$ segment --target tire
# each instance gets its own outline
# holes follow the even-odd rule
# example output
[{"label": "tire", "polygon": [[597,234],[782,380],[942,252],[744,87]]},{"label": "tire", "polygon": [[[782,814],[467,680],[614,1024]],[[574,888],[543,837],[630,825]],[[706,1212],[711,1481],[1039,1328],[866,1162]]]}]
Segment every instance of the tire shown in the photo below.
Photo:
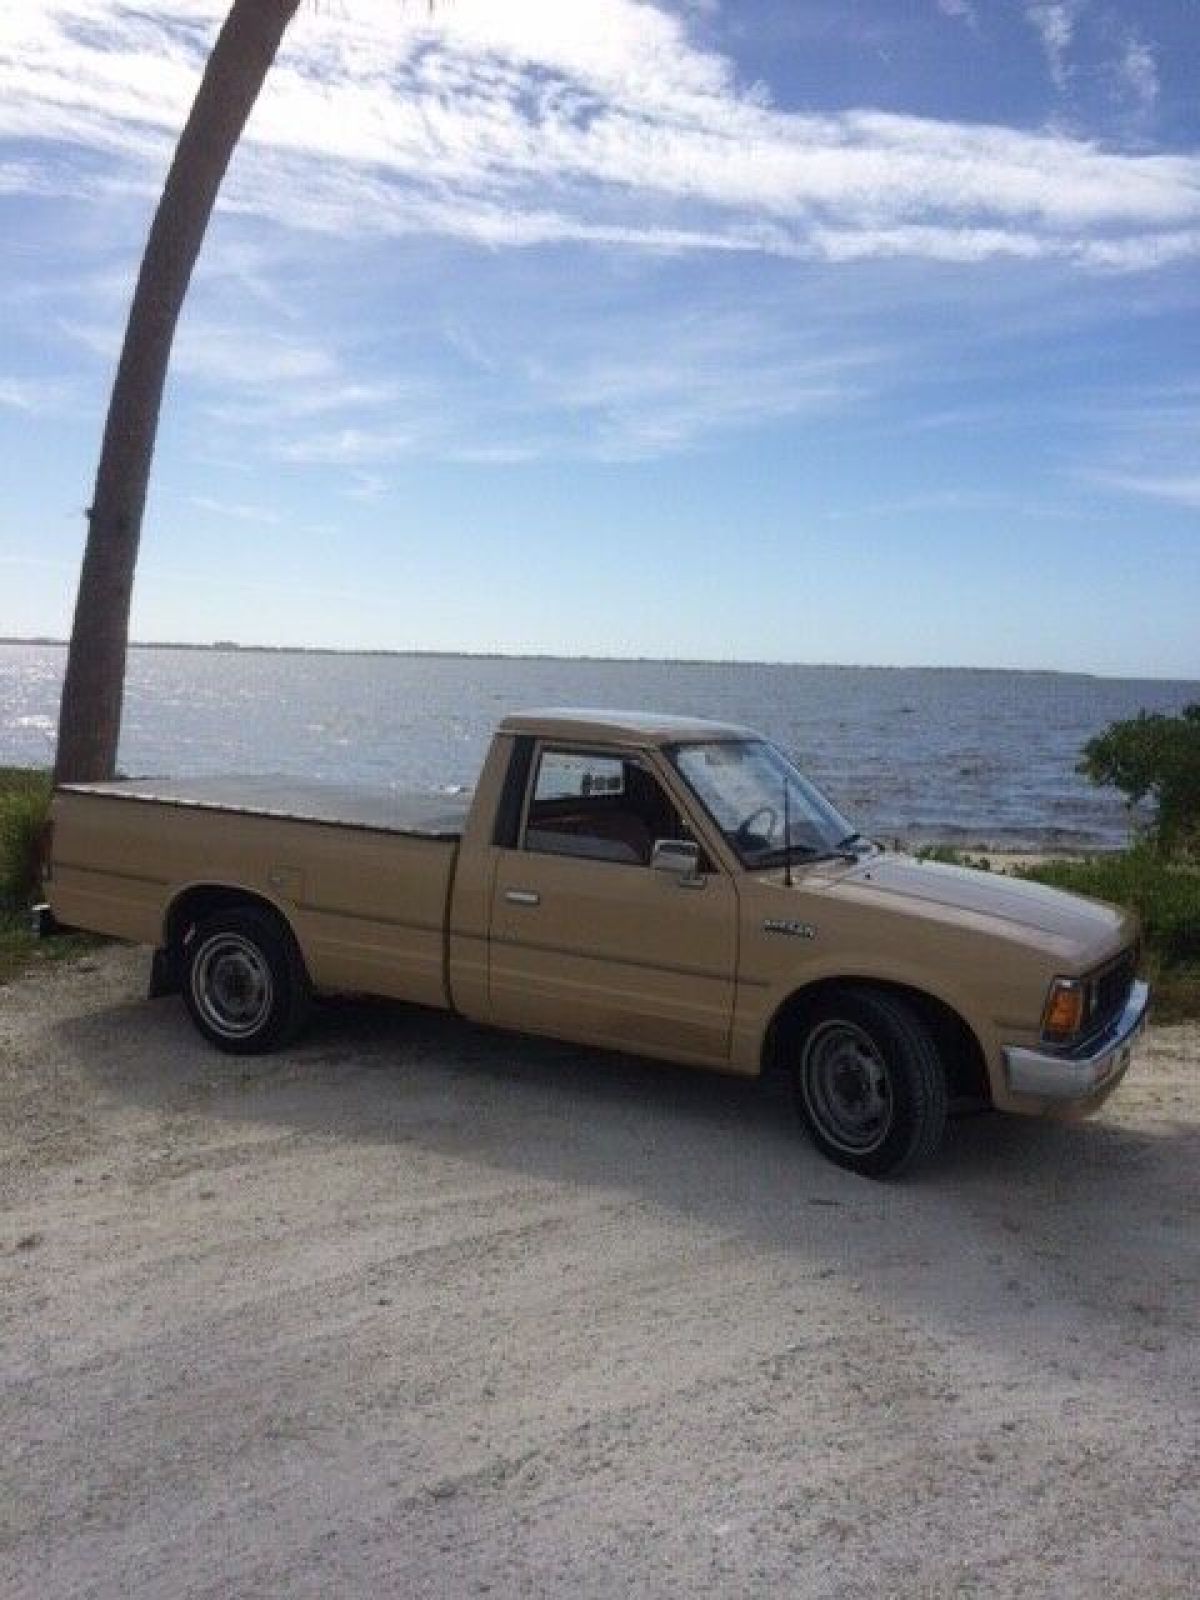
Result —
[{"label": "tire", "polygon": [[182,993],[194,1025],[211,1044],[232,1055],[260,1054],[283,1046],[299,1032],[309,1015],[311,988],[300,952],[288,927],[271,912],[250,906],[216,912],[195,925],[184,940]]},{"label": "tire", "polygon": [[845,990],[819,1002],[805,1016],[795,1035],[790,1059],[796,1109],[814,1144],[829,1160],[860,1175],[877,1178],[898,1173],[931,1157],[941,1142],[947,1115],[948,1093],[946,1072],[931,1032],[914,1008],[884,992],[865,987]]}]

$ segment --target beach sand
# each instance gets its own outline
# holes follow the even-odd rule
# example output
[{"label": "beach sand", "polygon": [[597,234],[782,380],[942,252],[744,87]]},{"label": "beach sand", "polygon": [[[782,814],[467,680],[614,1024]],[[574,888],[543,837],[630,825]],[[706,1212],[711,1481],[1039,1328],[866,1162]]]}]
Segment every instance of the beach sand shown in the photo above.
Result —
[{"label": "beach sand", "polygon": [[1096,1120],[1065,1126],[982,1115],[956,1123],[937,1162],[905,1182],[877,1186],[821,1161],[795,1129],[787,1104],[758,1086],[486,1031],[400,1006],[329,1004],[299,1046],[261,1061],[224,1058],[203,1046],[176,1000],[145,1002],[146,953],[115,947],[0,990],[0,1442],[0,1590],[8,1599],[187,1597],[658,1596],[1192,1596],[1200,1563],[1200,1240],[1200,1027],[1153,1028],[1128,1079]]}]

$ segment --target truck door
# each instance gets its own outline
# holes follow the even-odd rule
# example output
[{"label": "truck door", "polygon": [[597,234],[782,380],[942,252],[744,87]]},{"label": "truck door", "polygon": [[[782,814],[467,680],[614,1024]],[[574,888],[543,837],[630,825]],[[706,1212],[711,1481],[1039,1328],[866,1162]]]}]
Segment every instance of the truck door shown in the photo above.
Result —
[{"label": "truck door", "polygon": [[613,1047],[721,1064],[729,1057],[737,952],[737,895],[731,876],[701,853],[701,870],[693,880],[650,867],[655,839],[689,837],[692,831],[644,754],[546,743],[535,751],[516,846],[499,850],[489,923],[489,1004],[494,1022]]}]

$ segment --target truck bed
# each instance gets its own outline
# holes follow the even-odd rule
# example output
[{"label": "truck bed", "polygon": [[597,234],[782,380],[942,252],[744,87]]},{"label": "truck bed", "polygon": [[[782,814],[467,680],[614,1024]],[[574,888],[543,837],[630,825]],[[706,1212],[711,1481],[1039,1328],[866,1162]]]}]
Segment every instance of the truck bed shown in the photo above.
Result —
[{"label": "truck bed", "polygon": [[99,795],[124,800],[320,823],[453,842],[460,840],[470,805],[470,795],[400,793],[387,789],[297,779],[282,775],[225,775],[187,778],[138,778],[91,784],[63,785],[64,792]]}]

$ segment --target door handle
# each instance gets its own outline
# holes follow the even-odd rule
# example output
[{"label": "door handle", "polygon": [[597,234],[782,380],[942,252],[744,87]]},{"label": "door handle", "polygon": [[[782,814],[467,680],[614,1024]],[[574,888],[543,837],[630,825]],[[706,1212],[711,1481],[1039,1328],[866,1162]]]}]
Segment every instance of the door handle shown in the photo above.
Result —
[{"label": "door handle", "polygon": [[519,889],[507,889],[505,893],[505,899],[511,903],[524,906],[535,906],[540,904],[540,894],[534,891]]}]

